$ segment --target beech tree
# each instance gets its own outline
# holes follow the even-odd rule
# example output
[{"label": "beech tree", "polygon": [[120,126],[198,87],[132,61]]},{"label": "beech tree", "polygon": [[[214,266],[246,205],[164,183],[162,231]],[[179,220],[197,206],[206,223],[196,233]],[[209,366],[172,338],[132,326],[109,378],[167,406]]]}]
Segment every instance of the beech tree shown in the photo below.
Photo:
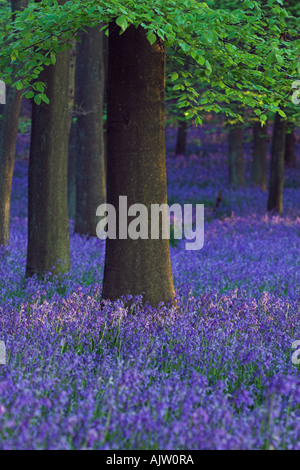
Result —
[{"label": "beech tree", "polygon": [[[137,203],[144,204],[150,213],[151,204],[167,204],[167,196],[164,121],[164,90],[165,48],[161,41],[156,41],[151,45],[143,28],[131,26],[120,36],[120,29],[115,23],[111,23],[109,34],[108,80],[107,112],[108,116],[107,129],[107,145],[108,149],[107,172],[108,189],[107,202],[117,208],[119,204],[119,195],[127,196],[128,206]],[[103,286],[103,298],[115,299],[126,293],[133,295],[145,294],[145,299],[155,306],[162,301],[168,303],[174,294],[169,251],[169,239],[156,239],[107,239]]]},{"label": "beech tree", "polygon": [[[10,208],[11,190],[12,181],[15,158],[15,150],[18,127],[20,108],[21,106],[22,92],[14,87],[9,86],[6,90],[6,104],[2,105],[3,109],[2,124],[0,128],[0,245],[7,245],[9,241]],[[29,0],[11,0],[11,9],[13,14],[12,21],[16,11],[26,7]]]},{"label": "beech tree", "polygon": [[[70,51],[66,49],[57,54],[55,64],[44,67],[40,74],[40,79],[45,85],[47,92],[46,102],[41,100],[40,95],[36,95],[32,108],[32,125],[29,164],[28,191],[28,242],[26,268],[26,276],[36,275],[41,276],[50,272],[54,274],[68,272],[70,267],[69,229],[68,218],[67,195],[68,138],[70,125],[69,110],[69,79]],[[67,0],[60,0],[61,5]]]}]

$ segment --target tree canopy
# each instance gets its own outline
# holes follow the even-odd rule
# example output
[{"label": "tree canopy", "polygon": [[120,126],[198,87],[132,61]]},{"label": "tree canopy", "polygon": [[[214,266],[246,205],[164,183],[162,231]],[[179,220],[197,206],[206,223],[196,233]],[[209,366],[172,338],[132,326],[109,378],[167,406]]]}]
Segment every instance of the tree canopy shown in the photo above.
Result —
[{"label": "tree canopy", "polygon": [[[87,27],[99,25],[108,32],[108,24],[114,20],[123,32],[131,25],[140,25],[147,30],[147,37],[151,44],[158,40],[164,42],[175,69],[166,77],[172,82],[174,91],[180,92],[178,103],[187,110],[188,117],[195,117],[196,124],[201,122],[201,114],[205,111],[224,112],[230,116],[238,115],[229,104],[233,101],[255,108],[257,114],[263,122],[267,111],[277,111],[284,116],[281,104],[291,100],[292,85],[299,75],[299,49],[298,20],[289,10],[284,8],[282,0],[269,0],[262,2],[246,0],[237,0],[222,2],[200,2],[196,0],[153,0],[149,2],[129,0],[111,0],[69,1],[62,5],[56,0],[43,0],[37,3],[31,3],[27,8],[16,15],[14,23],[10,22],[11,14],[5,7],[1,7],[0,67],[2,80],[24,90],[25,97],[34,99],[38,104],[42,101],[48,102],[45,86],[38,78],[44,66],[56,63],[56,53],[70,45],[73,37],[79,38],[77,32]],[[190,71],[183,66],[186,60],[193,66]],[[203,92],[199,92],[199,83],[206,87]]]}]

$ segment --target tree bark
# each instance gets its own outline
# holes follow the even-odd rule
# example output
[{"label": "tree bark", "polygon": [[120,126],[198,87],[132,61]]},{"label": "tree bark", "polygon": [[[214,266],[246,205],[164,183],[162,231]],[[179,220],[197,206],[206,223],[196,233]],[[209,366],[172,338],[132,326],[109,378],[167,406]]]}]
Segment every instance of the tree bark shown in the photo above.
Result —
[{"label": "tree bark", "polygon": [[[149,214],[151,204],[167,204],[166,166],[164,120],[165,52],[163,45],[158,41],[151,46],[143,28],[130,26],[121,36],[119,27],[112,23],[109,34],[108,85],[107,111],[108,115],[107,144],[108,159],[107,164],[107,202],[119,210],[119,195],[128,197],[128,206],[137,203],[145,205]],[[125,294],[137,295],[144,294],[143,300],[156,307],[161,301],[168,303],[174,295],[168,239],[162,239],[161,234],[159,239],[119,239],[117,222],[117,239],[106,239],[106,249],[102,299],[116,299]]]},{"label": "tree bark", "polygon": [[267,126],[261,127],[261,122],[255,122],[253,128],[253,158],[251,172],[251,181],[257,186],[265,190],[267,187],[266,176],[267,137]]},{"label": "tree bark", "polygon": [[185,155],[186,153],[187,133],[187,123],[184,119],[184,121],[180,121],[177,131],[177,136],[175,154],[178,155]]},{"label": "tree bark", "polygon": [[69,123],[69,69],[70,53],[69,48],[57,54],[55,65],[45,67],[38,79],[46,83],[46,92],[51,104],[42,103],[38,106],[34,101],[32,108],[32,131],[30,151],[28,189],[28,243],[26,273],[27,277],[34,275],[42,276],[46,273],[58,274],[68,272],[70,267],[69,226],[68,222],[67,189],[68,139]]},{"label": "tree bark", "polygon": [[[15,151],[19,117],[20,112],[22,91],[18,91],[15,87],[6,87],[6,104],[1,106],[3,114],[2,117],[2,122],[0,130],[0,245],[6,246],[9,242],[10,209],[11,197],[11,190],[15,158]],[[28,2],[27,0],[11,0],[11,4],[12,12],[25,8]]]},{"label": "tree bark", "polygon": [[76,209],[76,123],[72,118],[70,131],[69,135],[68,148],[68,214],[70,219],[75,219]]},{"label": "tree bark", "polygon": [[296,166],[295,142],[294,127],[294,123],[290,122],[291,123],[287,123],[287,126],[285,140],[285,151],[284,156],[285,164],[289,167],[295,168]]},{"label": "tree bark", "polygon": [[245,185],[245,174],[244,165],[243,150],[242,146],[243,142],[243,127],[240,123],[235,125],[230,125],[229,129],[228,138],[228,156],[229,178],[229,182],[233,187],[241,186]]},{"label": "tree bark", "polygon": [[284,175],[284,151],[285,145],[286,121],[277,112],[274,119],[271,154],[270,175],[268,201],[267,206],[267,210],[282,214],[283,208],[283,197]]},{"label": "tree bark", "polygon": [[76,125],[76,209],[75,232],[90,236],[96,236],[96,227],[97,223],[96,210],[99,205],[105,202],[105,173],[104,150],[103,115],[104,69],[103,52],[103,34],[97,26],[86,32],[80,32],[82,42],[78,43],[77,50],[75,103],[78,114]]},{"label": "tree bark", "polygon": [[73,119],[76,119],[73,113],[74,106],[75,92],[75,68],[76,62],[77,42],[75,39],[73,42],[73,48],[70,53],[70,60],[69,83],[69,105],[70,127],[69,137],[68,144],[68,210],[69,218],[75,219],[76,205],[76,121]]}]

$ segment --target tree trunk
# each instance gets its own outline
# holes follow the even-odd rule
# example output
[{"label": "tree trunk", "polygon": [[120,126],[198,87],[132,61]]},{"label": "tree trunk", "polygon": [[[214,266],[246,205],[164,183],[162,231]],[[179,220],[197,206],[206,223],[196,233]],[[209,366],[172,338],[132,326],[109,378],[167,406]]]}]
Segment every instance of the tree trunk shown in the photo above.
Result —
[{"label": "tree trunk", "polygon": [[285,139],[285,152],[284,156],[285,164],[289,167],[291,167],[295,168],[296,166],[295,144],[294,127],[294,123],[291,122],[287,124],[287,127]]},{"label": "tree trunk", "polygon": [[240,123],[235,125],[230,125],[229,129],[228,138],[228,154],[229,176],[229,182],[233,187],[242,186],[245,184],[245,174],[244,165],[243,150],[242,146],[243,142],[243,127]]},{"label": "tree trunk", "polygon": [[105,202],[105,175],[104,152],[103,117],[104,68],[103,55],[103,34],[97,26],[86,32],[80,32],[82,42],[78,43],[77,50],[75,106],[78,110],[78,116],[76,124],[76,209],[75,232],[90,236],[96,236],[96,227],[97,223],[96,210],[99,205]]},{"label": "tree trunk", "polygon": [[[15,151],[19,117],[21,104],[21,96],[22,92],[17,90],[15,87],[6,87],[6,104],[1,106],[3,112],[0,133],[0,245],[7,245],[9,242],[10,204],[11,200],[11,190],[15,158]],[[25,8],[27,4],[27,0],[11,0],[11,7],[13,12]]]},{"label": "tree trunk", "polygon": [[70,131],[69,135],[68,148],[68,214],[70,219],[75,219],[76,209],[76,122],[72,119]]},{"label": "tree trunk", "polygon": [[283,208],[283,197],[284,175],[284,151],[285,145],[286,121],[277,112],[274,121],[271,154],[269,189],[267,208],[267,210],[282,214]]},{"label": "tree trunk", "polygon": [[28,201],[28,244],[26,273],[27,277],[35,274],[39,276],[49,272],[55,274],[68,272],[70,267],[69,226],[68,221],[67,188],[68,141],[69,119],[69,70],[70,52],[68,48],[57,54],[56,64],[44,68],[38,79],[46,83],[46,93],[50,101],[50,105],[42,102],[39,106],[33,102],[32,113],[32,130],[29,166]]},{"label": "tree trunk", "polygon": [[75,70],[76,60],[77,42],[75,39],[73,42],[73,48],[70,53],[70,60],[69,83],[69,105],[70,127],[69,137],[68,144],[68,212],[69,218],[73,219],[75,218],[76,204],[76,119],[73,113],[75,94]]},{"label": "tree trunk", "polygon": [[178,124],[177,137],[175,153],[177,155],[185,155],[186,153],[187,133],[187,123],[184,119],[184,121],[180,121],[179,126]]},{"label": "tree trunk", "polygon": [[267,126],[261,127],[261,122],[255,122],[253,128],[253,159],[251,173],[251,181],[256,185],[266,191],[266,166],[267,144]]},{"label": "tree trunk", "polygon": [[[152,45],[148,42],[144,28],[131,26],[121,36],[119,28],[113,22],[110,26],[108,72],[108,118],[107,141],[108,148],[107,175],[107,202],[115,207],[118,213],[119,195],[128,197],[128,206],[137,203],[145,205],[149,213],[151,204],[167,204],[166,165],[164,119],[165,51],[163,45],[158,41]],[[160,239],[120,239],[117,224],[117,239],[106,239],[106,249],[103,288],[103,299],[116,299],[125,294],[138,295],[144,293],[144,300],[156,307],[160,301],[168,303],[174,295],[168,239],[163,239],[160,232]]]},{"label": "tree trunk", "polygon": [[11,200],[11,189],[15,158],[15,150],[18,128],[18,124],[21,102],[21,92],[12,87],[7,87],[6,94],[6,103],[3,116],[3,124],[1,128],[0,147],[0,245],[7,245],[9,242],[10,204]]},{"label": "tree trunk", "polygon": [[[105,113],[106,113],[107,109],[107,88],[108,66],[108,38],[104,33],[103,38],[103,50],[104,72],[104,84],[103,101],[103,105]],[[107,120],[106,122],[107,115],[103,123],[104,141],[104,157],[105,175],[107,171]]]}]

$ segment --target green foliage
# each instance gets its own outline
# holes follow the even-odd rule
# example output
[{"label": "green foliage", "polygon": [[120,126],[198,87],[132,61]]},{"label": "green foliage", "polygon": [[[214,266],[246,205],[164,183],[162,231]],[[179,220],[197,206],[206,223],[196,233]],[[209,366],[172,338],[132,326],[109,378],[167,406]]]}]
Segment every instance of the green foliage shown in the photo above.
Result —
[{"label": "green foliage", "polygon": [[[62,5],[53,0],[43,0],[39,3],[32,3],[23,11],[18,13],[12,25],[10,12],[6,11],[1,15],[0,60],[1,79],[10,84],[12,80],[12,65],[15,64],[13,84],[30,96],[34,93],[36,102],[47,102],[46,91],[37,80],[43,67],[55,63],[56,54],[71,43],[72,39],[80,29],[101,24],[106,31],[109,23],[115,20],[122,34],[129,25],[141,26],[146,29],[148,39],[152,45],[158,40],[165,44],[173,68],[167,78],[167,88],[178,108],[183,108],[188,118],[194,118],[200,124],[203,112],[224,112],[229,116],[242,118],[230,107],[233,101],[259,110],[259,115],[265,116],[268,111],[277,112],[290,99],[292,82],[298,78],[299,52],[298,19],[284,8],[281,0],[256,1],[242,0],[203,3],[196,0],[153,0],[149,2],[138,0],[111,0],[69,1]],[[189,70],[184,66],[189,63]]]}]

